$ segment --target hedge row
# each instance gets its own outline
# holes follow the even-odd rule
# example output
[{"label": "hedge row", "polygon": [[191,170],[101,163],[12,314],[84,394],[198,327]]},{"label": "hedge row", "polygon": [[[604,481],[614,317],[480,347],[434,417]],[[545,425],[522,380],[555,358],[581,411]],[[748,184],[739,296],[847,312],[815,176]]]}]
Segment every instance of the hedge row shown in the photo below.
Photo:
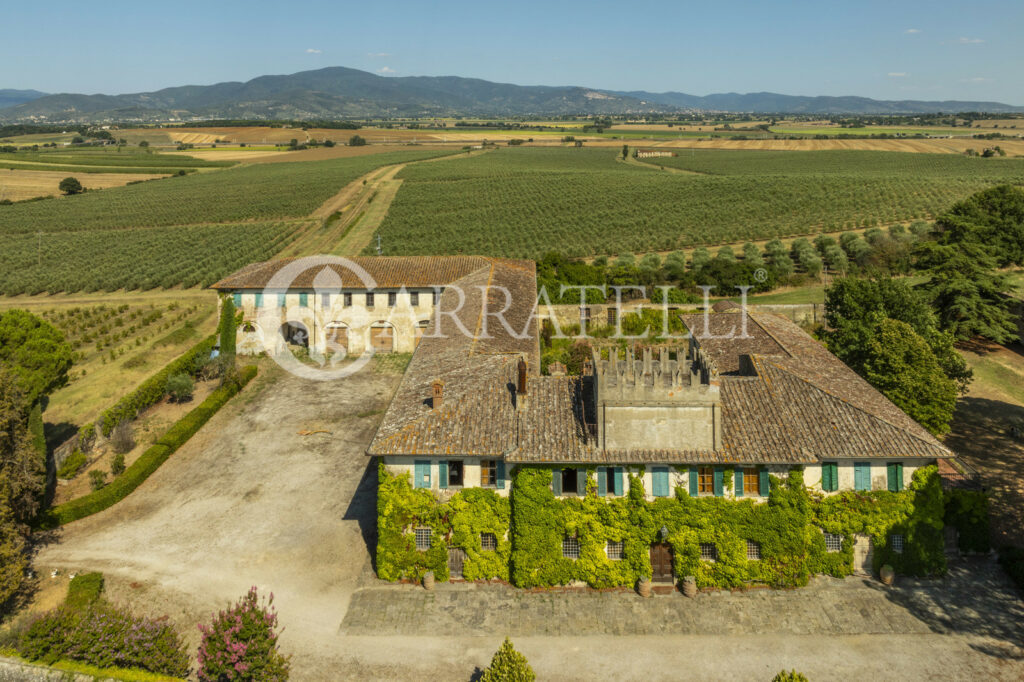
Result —
[{"label": "hedge row", "polygon": [[54,528],[88,516],[108,508],[128,495],[159,468],[161,464],[193,435],[232,397],[257,374],[256,366],[248,366],[240,370],[237,383],[229,383],[210,394],[205,400],[176,423],[119,476],[108,485],[90,494],[51,508],[41,518],[39,526],[44,529]]},{"label": "hedge row", "polygon": [[[124,397],[113,406],[102,413],[96,425],[100,427],[104,436],[109,436],[119,421],[135,419],[139,412],[157,403],[164,397],[168,378],[172,375],[182,373],[195,376],[200,358],[209,356],[215,344],[215,336],[210,336],[197,344],[141,384],[130,394]],[[83,432],[91,431],[92,424],[83,428]]]}]

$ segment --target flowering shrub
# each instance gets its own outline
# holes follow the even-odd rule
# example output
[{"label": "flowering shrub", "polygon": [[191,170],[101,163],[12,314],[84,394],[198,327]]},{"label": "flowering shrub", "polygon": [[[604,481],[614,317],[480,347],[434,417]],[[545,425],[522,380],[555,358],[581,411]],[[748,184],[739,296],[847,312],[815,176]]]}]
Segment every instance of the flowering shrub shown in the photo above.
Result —
[{"label": "flowering shrub", "polygon": [[18,645],[19,652],[30,660],[39,660],[50,665],[60,659],[80,661],[103,668],[135,668],[175,677],[186,677],[189,671],[189,658],[183,642],[173,628],[161,619],[152,619],[136,616],[116,606],[100,600],[84,610],[63,606],[48,612],[33,621],[21,635]]},{"label": "flowering shrub", "polygon": [[263,682],[279,682],[289,679],[289,657],[281,654],[278,649],[277,615],[272,606],[273,594],[261,604],[256,587],[252,587],[234,606],[216,615],[211,625],[199,625],[202,638],[198,652],[198,676],[200,680],[215,682],[226,680],[259,680]]}]

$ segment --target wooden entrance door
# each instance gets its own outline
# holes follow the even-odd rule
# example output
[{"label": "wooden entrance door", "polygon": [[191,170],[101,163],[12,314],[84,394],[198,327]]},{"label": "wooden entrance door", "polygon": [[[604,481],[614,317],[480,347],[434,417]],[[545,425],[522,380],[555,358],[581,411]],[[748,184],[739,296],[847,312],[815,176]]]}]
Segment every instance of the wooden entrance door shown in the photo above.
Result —
[{"label": "wooden entrance door", "polygon": [[655,543],[650,546],[650,558],[652,569],[652,582],[673,582],[672,554],[670,547],[667,543]]},{"label": "wooden entrance door", "polygon": [[394,343],[394,329],[390,325],[384,326],[372,327],[370,331],[371,343],[371,347],[374,352],[389,353],[393,351]]},{"label": "wooden entrance door", "polygon": [[855,573],[862,575],[871,575],[873,572],[873,550],[870,536],[858,533],[855,537],[853,567]]},{"label": "wooden entrance door", "polygon": [[327,343],[327,350],[331,352],[346,355],[348,351],[348,331],[347,327],[341,326],[329,326],[326,331]]},{"label": "wooden entrance door", "polygon": [[464,563],[466,558],[466,552],[460,548],[449,548],[448,555],[449,579],[462,579]]}]

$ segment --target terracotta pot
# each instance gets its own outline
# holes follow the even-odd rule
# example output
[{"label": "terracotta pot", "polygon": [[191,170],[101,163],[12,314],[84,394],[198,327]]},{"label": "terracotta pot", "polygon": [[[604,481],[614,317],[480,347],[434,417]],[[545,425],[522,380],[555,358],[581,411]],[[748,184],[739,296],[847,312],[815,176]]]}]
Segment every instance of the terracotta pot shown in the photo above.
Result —
[{"label": "terracotta pot", "polygon": [[884,585],[892,585],[895,577],[895,573],[893,567],[887,564],[881,567],[880,572],[880,578]]},{"label": "terracotta pot", "polygon": [[697,594],[698,591],[696,585],[694,576],[687,576],[683,579],[682,590],[685,597],[694,598]]},{"label": "terracotta pot", "polygon": [[651,597],[652,591],[652,584],[650,578],[642,576],[638,582],[638,592],[641,597],[646,598]]},{"label": "terracotta pot", "polygon": [[433,571],[427,571],[423,577],[423,586],[426,590],[430,591],[434,589],[435,583],[435,577]]}]

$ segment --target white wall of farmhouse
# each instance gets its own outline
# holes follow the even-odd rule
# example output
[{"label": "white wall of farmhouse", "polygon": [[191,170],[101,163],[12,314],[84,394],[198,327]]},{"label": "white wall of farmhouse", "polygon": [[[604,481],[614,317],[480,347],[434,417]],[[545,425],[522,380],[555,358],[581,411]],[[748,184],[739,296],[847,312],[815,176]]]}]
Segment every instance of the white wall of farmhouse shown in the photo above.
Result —
[{"label": "white wall of farmhouse", "polygon": [[[370,349],[376,329],[387,328],[393,337],[392,352],[412,353],[430,321],[434,311],[434,290],[378,289],[369,292],[364,289],[344,289],[328,293],[299,289],[280,294],[255,290],[245,290],[235,295],[243,314],[243,324],[237,336],[237,351],[241,354],[276,353],[282,350],[286,342],[282,327],[289,324],[307,336],[310,349],[320,352],[329,352],[358,356]],[[367,300],[370,293],[373,302]]]}]

